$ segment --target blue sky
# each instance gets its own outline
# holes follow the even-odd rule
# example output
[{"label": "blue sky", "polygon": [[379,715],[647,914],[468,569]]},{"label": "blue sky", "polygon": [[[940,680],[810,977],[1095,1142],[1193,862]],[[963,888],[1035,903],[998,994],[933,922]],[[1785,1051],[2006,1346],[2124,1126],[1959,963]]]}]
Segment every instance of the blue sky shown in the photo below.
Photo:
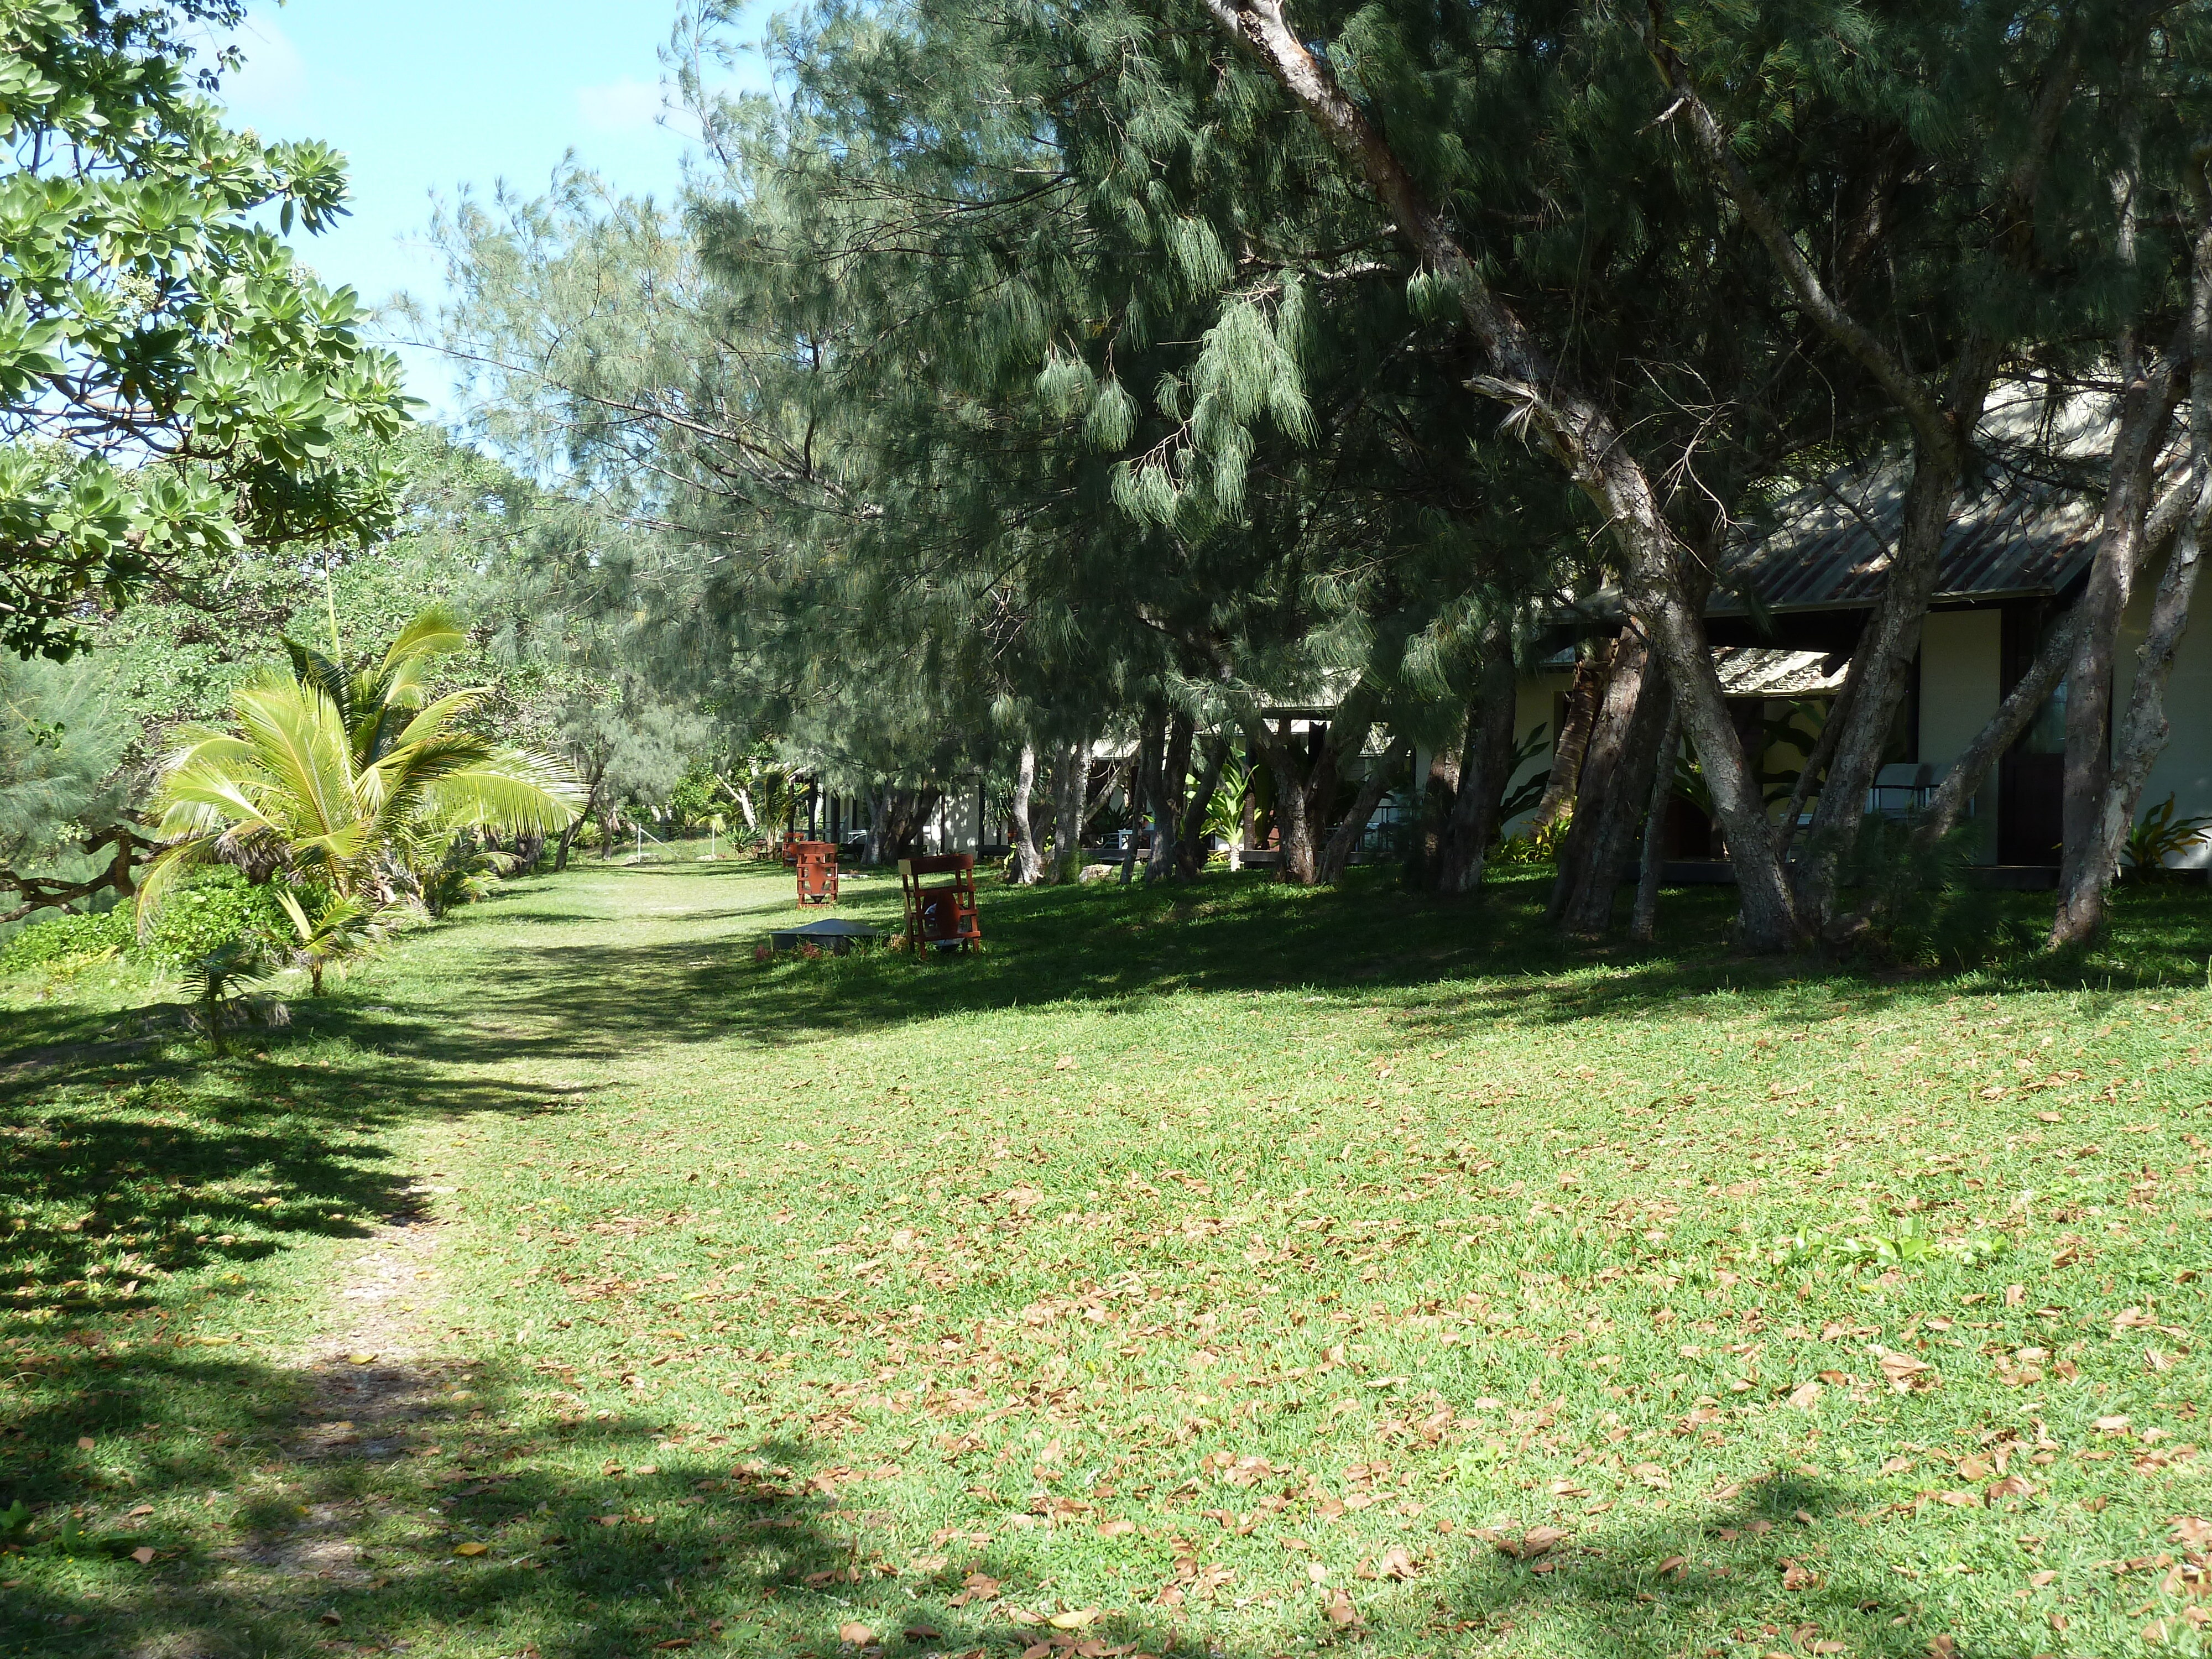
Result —
[{"label": "blue sky", "polygon": [[[440,262],[422,241],[434,191],[448,199],[465,184],[484,194],[501,179],[525,191],[541,189],[566,151],[627,192],[673,196],[687,143],[680,126],[662,125],[661,48],[673,24],[676,0],[295,0],[283,7],[256,5],[240,39],[247,63],[223,88],[234,125],[251,125],[267,137],[319,137],[348,154],[354,216],[325,235],[297,238],[302,256],[334,285],[349,283],[373,306],[403,290],[434,303],[445,291]],[[410,392],[450,414],[450,383],[434,354],[405,350]],[[774,5],[757,0],[739,38],[757,39]],[[739,83],[763,87],[767,77],[753,58]]]}]

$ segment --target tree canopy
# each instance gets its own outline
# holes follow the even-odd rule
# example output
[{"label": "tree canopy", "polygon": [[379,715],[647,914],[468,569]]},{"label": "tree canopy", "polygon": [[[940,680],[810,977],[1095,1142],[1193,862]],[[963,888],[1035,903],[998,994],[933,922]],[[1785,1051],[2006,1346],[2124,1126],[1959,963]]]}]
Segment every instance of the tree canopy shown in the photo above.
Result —
[{"label": "tree canopy", "polygon": [[353,290],[328,288],[297,263],[279,232],[320,229],[346,210],[342,158],[318,142],[269,143],[225,126],[213,94],[234,55],[195,72],[191,35],[241,20],[239,0],[0,0],[0,648],[63,659],[87,644],[87,605],[120,605],[156,579],[181,582],[214,574],[251,549],[374,534],[390,522],[394,478],[388,470],[348,463],[340,451],[348,437],[389,438],[406,415],[397,359],[360,341]]}]

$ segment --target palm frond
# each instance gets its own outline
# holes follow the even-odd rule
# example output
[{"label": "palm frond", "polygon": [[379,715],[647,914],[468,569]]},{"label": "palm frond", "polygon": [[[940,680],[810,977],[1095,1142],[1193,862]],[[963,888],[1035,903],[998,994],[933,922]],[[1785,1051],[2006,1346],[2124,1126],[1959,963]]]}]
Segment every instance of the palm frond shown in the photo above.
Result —
[{"label": "palm frond", "polygon": [[443,827],[494,827],[507,830],[556,833],[581,816],[584,792],[568,769],[550,757],[509,750],[499,752],[481,766],[449,771],[427,781],[421,793],[425,811],[433,822]]},{"label": "palm frond", "polygon": [[350,726],[351,702],[351,678],[341,664],[315,649],[286,636],[279,636],[292,662],[295,679],[301,684],[312,686],[322,691],[339,710],[341,719]]},{"label": "palm frond", "polygon": [[434,604],[419,612],[392,641],[383,659],[384,670],[396,676],[404,666],[421,664],[427,657],[456,652],[466,647],[466,630],[457,614],[443,605]]}]

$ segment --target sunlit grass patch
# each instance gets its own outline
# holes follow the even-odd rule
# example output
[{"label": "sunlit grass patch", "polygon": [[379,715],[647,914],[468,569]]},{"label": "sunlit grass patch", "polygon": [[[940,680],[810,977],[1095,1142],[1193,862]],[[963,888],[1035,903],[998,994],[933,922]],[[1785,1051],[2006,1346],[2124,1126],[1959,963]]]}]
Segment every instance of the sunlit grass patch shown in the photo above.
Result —
[{"label": "sunlit grass patch", "polygon": [[[0,1397],[28,1517],[0,1574],[54,1651],[104,1651],[95,1624],[142,1640],[410,1645],[414,1653],[617,1655],[675,1643],[746,1654],[1197,1648],[1258,1656],[1352,1642],[1376,1652],[1693,1653],[2113,1652],[2191,1637],[2203,1498],[2203,989],[2171,982],[2212,920],[2198,895],[2124,903],[2116,944],[2156,934],[2142,980],[1869,977],[1730,957],[1710,893],[1675,907],[1695,950],[1657,954],[1560,946],[1540,932],[1538,883],[1443,907],[1370,883],[1342,895],[1214,881],[1191,890],[988,894],[983,957],[922,963],[890,955],[755,963],[751,945],[788,903],[782,877],[586,870],[468,912],[231,1063],[167,1048],[21,1088],[5,1123],[52,1137],[9,1195],[40,1251],[6,1331],[25,1370]],[[328,1322],[362,1219],[416,1202],[447,1224],[417,1307],[423,1407],[386,1457],[305,1455],[295,1352]],[[57,1296],[53,1276],[147,1251],[155,1223],[180,1254],[139,1286],[149,1311]],[[298,1571],[307,1546],[336,1536],[359,1552],[335,1577]],[[896,894],[861,882],[852,913],[890,911]],[[63,1231],[87,1211],[128,1227]]]}]

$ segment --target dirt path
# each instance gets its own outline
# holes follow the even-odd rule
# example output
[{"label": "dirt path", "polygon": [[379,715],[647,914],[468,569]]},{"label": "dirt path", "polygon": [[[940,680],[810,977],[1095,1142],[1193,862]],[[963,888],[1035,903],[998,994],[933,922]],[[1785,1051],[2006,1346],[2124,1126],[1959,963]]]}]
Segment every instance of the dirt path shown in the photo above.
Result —
[{"label": "dirt path", "polygon": [[[384,1460],[406,1456],[423,1441],[426,1425],[451,1413],[437,1396],[450,1385],[456,1362],[429,1354],[423,1339],[428,1310],[441,1297],[436,1260],[443,1229],[434,1215],[426,1207],[380,1227],[350,1262],[334,1300],[342,1317],[295,1361],[311,1384],[298,1427],[285,1446],[289,1461],[311,1467],[349,1460]],[[358,1504],[324,1501],[305,1505],[298,1523],[279,1536],[264,1535],[225,1551],[231,1560],[258,1570],[358,1588],[373,1580],[358,1540],[364,1517]],[[426,1201],[434,1189],[417,1184],[410,1195]]]}]

